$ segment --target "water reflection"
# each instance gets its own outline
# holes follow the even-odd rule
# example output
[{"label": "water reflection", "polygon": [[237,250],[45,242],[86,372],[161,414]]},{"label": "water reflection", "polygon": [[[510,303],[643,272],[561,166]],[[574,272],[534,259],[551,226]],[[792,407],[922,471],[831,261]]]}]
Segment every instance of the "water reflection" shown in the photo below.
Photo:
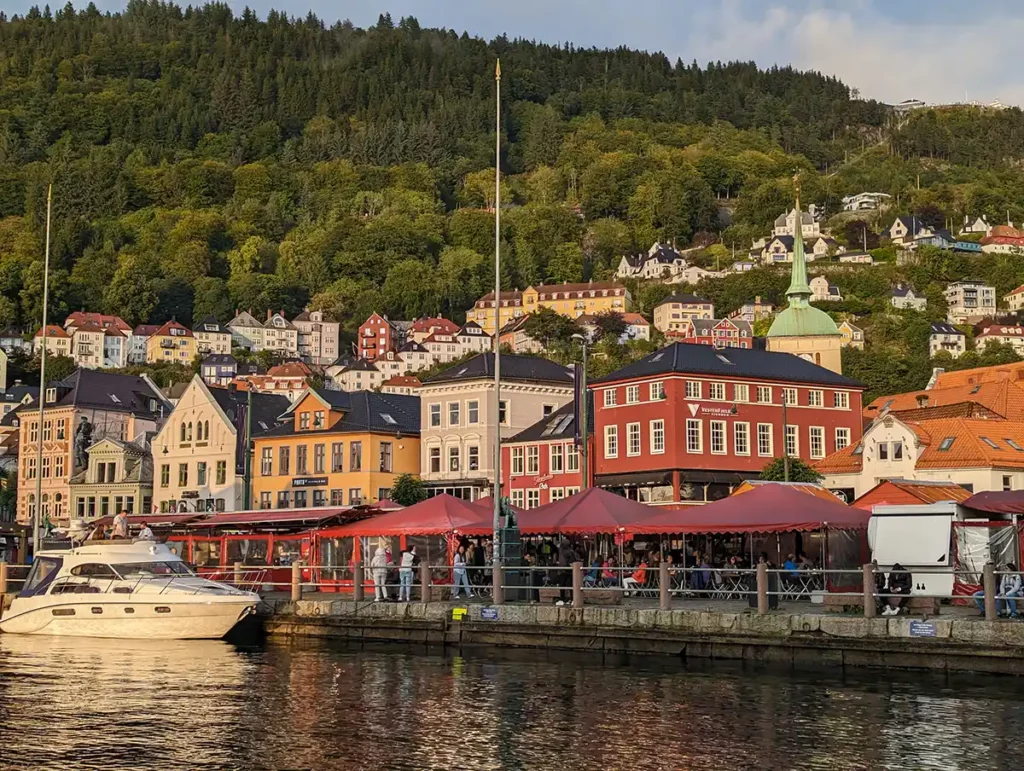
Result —
[{"label": "water reflection", "polygon": [[620,666],[567,655],[473,653],[464,657],[397,651],[356,651],[317,643],[243,648],[220,642],[156,642],[60,639],[0,636],[0,767],[7,769],[226,769],[547,769],[1008,769],[1020,767],[1014,742],[1024,729],[1024,712],[1016,680],[978,677],[944,678],[917,675],[806,673],[716,665],[683,666],[657,658]]}]

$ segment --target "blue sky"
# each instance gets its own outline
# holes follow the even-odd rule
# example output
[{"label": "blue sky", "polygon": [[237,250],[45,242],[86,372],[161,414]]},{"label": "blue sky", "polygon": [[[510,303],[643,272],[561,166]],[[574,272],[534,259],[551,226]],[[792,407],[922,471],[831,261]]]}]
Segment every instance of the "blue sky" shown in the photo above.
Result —
[{"label": "blue sky", "polygon": [[[932,102],[972,100],[1024,105],[1024,79],[1017,75],[1024,67],[1024,3],[1019,0],[702,0],[385,0],[307,0],[304,4],[274,0],[249,0],[249,5],[263,15],[273,6],[301,16],[310,9],[326,20],[349,19],[360,27],[373,24],[382,11],[389,11],[395,20],[404,15],[415,15],[423,26],[443,26],[487,38],[501,33],[551,42],[570,41],[578,45],[604,47],[621,45],[665,52],[669,57],[704,63],[713,60],[755,60],[761,65],[786,64],[836,75],[866,96],[891,102],[913,97]],[[0,8],[9,13],[23,12],[33,3],[26,0],[0,0]],[[124,6],[116,0],[96,0],[99,8],[112,11]],[[237,12],[246,4],[228,0]]]}]

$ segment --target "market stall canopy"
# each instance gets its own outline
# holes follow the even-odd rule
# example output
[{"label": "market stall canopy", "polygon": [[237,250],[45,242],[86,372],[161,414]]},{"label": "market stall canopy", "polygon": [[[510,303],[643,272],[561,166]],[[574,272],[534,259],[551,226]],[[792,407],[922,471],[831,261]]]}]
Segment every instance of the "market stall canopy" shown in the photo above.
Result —
[{"label": "market stall canopy", "polygon": [[1024,514],[1024,491],[990,491],[975,494],[962,501],[961,505],[976,511],[997,514]]},{"label": "market stall canopy", "polygon": [[484,535],[492,532],[492,520],[488,512],[482,506],[445,494],[440,494],[408,507],[384,513],[332,530],[330,535],[337,537],[352,536],[384,536],[445,534],[455,531],[469,535]]},{"label": "market stall canopy", "polygon": [[783,484],[768,484],[758,486],[747,492],[704,505],[662,512],[631,528],[635,533],[758,533],[820,530],[825,527],[832,529],[866,529],[871,513],[842,504],[838,499],[829,500],[810,495]]},{"label": "market stall canopy", "polygon": [[524,533],[542,534],[559,533],[613,533],[632,528],[634,524],[648,520],[658,512],[649,506],[623,497],[599,488],[594,487],[537,508],[523,511],[518,515],[519,530]]}]

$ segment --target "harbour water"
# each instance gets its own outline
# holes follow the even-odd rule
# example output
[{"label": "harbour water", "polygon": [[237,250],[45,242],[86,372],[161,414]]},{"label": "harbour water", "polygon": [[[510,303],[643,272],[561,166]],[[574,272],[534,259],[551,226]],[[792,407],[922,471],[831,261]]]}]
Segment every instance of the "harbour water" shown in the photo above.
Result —
[{"label": "harbour water", "polygon": [[139,642],[0,636],[0,769],[466,769],[916,769],[1017,769],[1023,766],[1019,740],[1024,731],[1024,689],[1017,678],[862,672],[854,674],[715,664],[686,665],[662,658],[610,662],[595,658],[524,651],[435,655],[406,648],[358,651],[324,642],[238,646],[224,642]]}]

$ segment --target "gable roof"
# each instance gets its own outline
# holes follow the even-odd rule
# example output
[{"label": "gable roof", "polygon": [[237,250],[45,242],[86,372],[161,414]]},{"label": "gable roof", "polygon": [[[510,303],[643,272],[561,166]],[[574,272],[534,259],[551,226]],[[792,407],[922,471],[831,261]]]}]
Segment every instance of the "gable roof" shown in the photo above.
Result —
[{"label": "gable roof", "polygon": [[[565,441],[574,438],[576,429],[575,410],[575,401],[570,401],[549,415],[542,418],[513,436],[503,440],[501,444],[511,444],[527,442]],[[594,430],[593,392],[589,392],[588,397],[588,409],[587,414],[588,432],[592,434]]]},{"label": "gable roof", "polygon": [[254,328],[263,326],[253,315],[246,311],[241,311],[226,325],[230,328],[236,327]]},{"label": "gable roof", "polygon": [[267,375],[271,377],[296,377],[303,378],[312,375],[312,370],[304,363],[300,361],[289,361],[273,366],[268,370]]},{"label": "gable roof", "polygon": [[870,506],[884,504],[911,504],[915,502],[927,504],[950,501],[961,503],[973,495],[970,491],[956,483],[944,481],[922,481],[902,479],[885,479],[856,499],[851,505],[863,508]]},{"label": "gable roof", "polygon": [[207,366],[233,366],[237,367],[237,361],[233,355],[229,354],[210,354],[202,360],[201,364]]},{"label": "gable roof", "polygon": [[171,336],[171,330],[181,330],[184,334],[176,335],[172,335],[176,337],[192,337],[194,336],[191,330],[174,320],[167,321],[154,333],[154,336]]},{"label": "gable roof", "polygon": [[950,387],[956,385],[963,385],[1010,380],[1011,381],[1024,380],[1024,362],[1015,362],[1007,364],[1003,364],[955,371],[946,371],[939,374],[936,379],[933,388]]},{"label": "gable roof", "polygon": [[919,296],[917,292],[911,286],[904,284],[897,284],[891,288],[890,295],[894,297],[906,297],[912,294],[915,298]]},{"label": "gable roof", "polygon": [[592,382],[596,384],[673,373],[687,373],[750,378],[774,381],[820,384],[860,390],[865,387],[861,383],[791,354],[753,349],[733,348],[718,349],[714,346],[676,342],[619,370]]},{"label": "gable roof", "polygon": [[[262,326],[266,328],[274,329],[293,330],[297,331],[297,329],[282,313],[278,312],[279,313],[273,313]],[[274,322],[279,319],[284,323],[280,324],[275,323]]]},{"label": "gable roof", "polygon": [[994,413],[1008,420],[1024,421],[1024,389],[1014,382],[1006,381],[996,381],[974,384],[968,383],[946,387],[941,387],[878,397],[864,408],[864,416],[868,418],[878,417],[886,410],[895,413],[926,408],[936,408],[965,403],[975,403],[983,406]]},{"label": "gable roof", "polygon": [[416,376],[402,375],[396,375],[383,382],[382,386],[418,388],[422,385],[421,381]]},{"label": "gable roof", "polygon": [[947,322],[939,321],[931,322],[930,329],[930,333],[935,334],[954,335],[965,336],[965,334],[955,326]]},{"label": "gable roof", "polygon": [[161,325],[151,324],[141,324],[136,326],[132,332],[133,336],[142,337],[149,337],[156,333],[161,327]]},{"label": "gable roof", "polygon": [[[536,381],[568,386],[574,382],[572,371],[568,368],[544,358],[511,354],[502,354],[500,358],[501,375],[502,381]],[[427,379],[423,384],[428,385],[450,382],[480,380],[494,377],[494,352],[485,352],[477,355],[464,362],[455,365]]]},{"label": "gable roof", "polygon": [[[51,407],[74,406],[129,413],[144,417],[159,418],[161,414],[168,415],[172,409],[162,393],[147,377],[118,374],[95,369],[79,368],[63,381],[52,381],[48,387],[58,387],[58,401],[46,406]],[[66,393],[59,394],[62,388]]]},{"label": "gable roof", "polygon": [[655,307],[671,303],[690,304],[712,304],[710,300],[688,293],[681,293],[670,296],[658,303]]},{"label": "gable roof", "polygon": [[253,436],[259,436],[272,430],[279,425],[279,418],[289,406],[289,399],[284,396],[253,391],[219,387],[208,387],[209,393],[233,424],[239,415],[239,410],[248,406],[251,393],[251,431]]},{"label": "gable roof", "polygon": [[230,334],[230,330],[226,326],[222,324],[212,315],[208,315],[203,319],[193,325],[192,332],[223,334]]},{"label": "gable roof", "polygon": [[316,388],[309,388],[286,409],[282,416],[291,414],[307,393],[311,394],[333,410],[343,412],[342,418],[330,426],[318,430],[295,432],[293,422],[284,423],[272,430],[273,435],[306,434],[348,432],[359,432],[398,433],[416,435],[420,434],[420,397],[415,395],[379,393],[367,391],[347,392]]},{"label": "gable roof", "polygon": [[79,327],[86,323],[90,323],[95,325],[104,329],[114,329],[126,333],[131,333],[131,327],[122,319],[118,315],[96,313],[96,312],[77,311],[70,314],[66,319],[64,323],[65,328],[71,325]]},{"label": "gable roof", "polygon": [[[48,324],[45,329],[47,338],[58,338],[69,339],[70,335],[61,326],[54,324]],[[34,335],[35,338],[42,338],[43,334],[43,328],[41,327]]]}]

